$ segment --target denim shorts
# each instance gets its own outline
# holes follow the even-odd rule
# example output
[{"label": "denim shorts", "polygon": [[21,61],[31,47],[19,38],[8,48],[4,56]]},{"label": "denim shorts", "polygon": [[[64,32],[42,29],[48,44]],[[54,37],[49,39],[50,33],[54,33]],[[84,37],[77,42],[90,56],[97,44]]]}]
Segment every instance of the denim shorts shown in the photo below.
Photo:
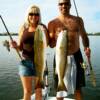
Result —
[{"label": "denim shorts", "polygon": [[36,76],[36,71],[35,66],[31,60],[22,60],[19,65],[19,75],[22,76]]}]

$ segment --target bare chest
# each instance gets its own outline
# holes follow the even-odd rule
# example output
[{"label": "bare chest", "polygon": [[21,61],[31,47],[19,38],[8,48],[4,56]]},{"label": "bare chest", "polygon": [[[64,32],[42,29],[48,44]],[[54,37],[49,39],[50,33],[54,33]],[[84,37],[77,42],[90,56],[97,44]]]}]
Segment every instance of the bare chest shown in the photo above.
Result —
[{"label": "bare chest", "polygon": [[78,31],[78,25],[77,21],[72,19],[68,19],[68,20],[63,21],[64,26],[66,27],[68,31],[74,31],[72,32]]}]

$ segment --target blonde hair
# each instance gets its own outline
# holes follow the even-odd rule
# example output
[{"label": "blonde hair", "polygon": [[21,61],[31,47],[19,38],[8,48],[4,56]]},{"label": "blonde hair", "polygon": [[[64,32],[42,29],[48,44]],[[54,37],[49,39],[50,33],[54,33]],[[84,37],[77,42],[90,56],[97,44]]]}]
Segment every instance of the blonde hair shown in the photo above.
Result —
[{"label": "blonde hair", "polygon": [[28,17],[29,17],[29,13],[38,13],[40,17],[39,16],[39,20],[38,24],[42,23],[41,22],[41,18],[40,9],[39,7],[35,5],[30,5],[32,6],[28,6],[30,7],[28,8],[26,13],[25,20],[24,27],[28,28],[30,24]]},{"label": "blonde hair", "polygon": [[41,16],[39,7],[35,5],[33,5],[29,6],[29,8],[27,10],[24,23],[21,25],[19,32],[19,41],[18,41],[20,45],[20,41],[23,34],[23,31],[29,28],[30,24],[29,20],[28,16],[29,18],[29,13],[38,13],[40,17],[39,18],[38,24],[41,24]]}]

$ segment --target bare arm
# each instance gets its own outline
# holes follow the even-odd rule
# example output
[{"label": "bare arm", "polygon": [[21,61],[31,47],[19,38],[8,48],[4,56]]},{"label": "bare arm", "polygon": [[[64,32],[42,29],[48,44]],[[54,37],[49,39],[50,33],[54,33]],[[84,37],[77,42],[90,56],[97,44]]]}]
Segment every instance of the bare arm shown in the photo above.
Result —
[{"label": "bare arm", "polygon": [[82,41],[84,48],[85,53],[88,58],[90,58],[90,55],[91,51],[89,47],[89,40],[88,36],[84,27],[84,23],[82,19],[80,18],[79,20],[80,24],[79,22],[80,27],[79,25],[80,29],[79,27],[79,32],[82,38]]},{"label": "bare arm", "polygon": [[24,27],[22,25],[21,27],[18,34],[18,43],[16,43],[16,48],[21,51],[22,49],[22,37],[24,29]]},{"label": "bare arm", "polygon": [[48,26],[49,36],[49,45],[51,48],[55,47],[56,43],[55,35],[54,26],[52,22],[49,22]]},{"label": "bare arm", "polygon": [[79,21],[79,32],[81,36],[84,48],[89,47],[89,40],[85,29],[84,26],[83,20],[80,18]]}]

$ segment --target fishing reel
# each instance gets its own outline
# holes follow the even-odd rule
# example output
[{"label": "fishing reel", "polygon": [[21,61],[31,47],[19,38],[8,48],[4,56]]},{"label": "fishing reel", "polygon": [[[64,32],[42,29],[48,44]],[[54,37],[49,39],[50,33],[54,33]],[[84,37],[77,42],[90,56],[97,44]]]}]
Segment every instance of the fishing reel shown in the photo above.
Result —
[{"label": "fishing reel", "polygon": [[82,64],[81,62],[81,66],[84,70],[86,75],[89,76],[90,74],[90,68],[87,62],[83,62]]},{"label": "fishing reel", "polygon": [[84,63],[80,63],[82,68],[85,69],[87,68],[87,66],[86,62],[82,62]]}]

